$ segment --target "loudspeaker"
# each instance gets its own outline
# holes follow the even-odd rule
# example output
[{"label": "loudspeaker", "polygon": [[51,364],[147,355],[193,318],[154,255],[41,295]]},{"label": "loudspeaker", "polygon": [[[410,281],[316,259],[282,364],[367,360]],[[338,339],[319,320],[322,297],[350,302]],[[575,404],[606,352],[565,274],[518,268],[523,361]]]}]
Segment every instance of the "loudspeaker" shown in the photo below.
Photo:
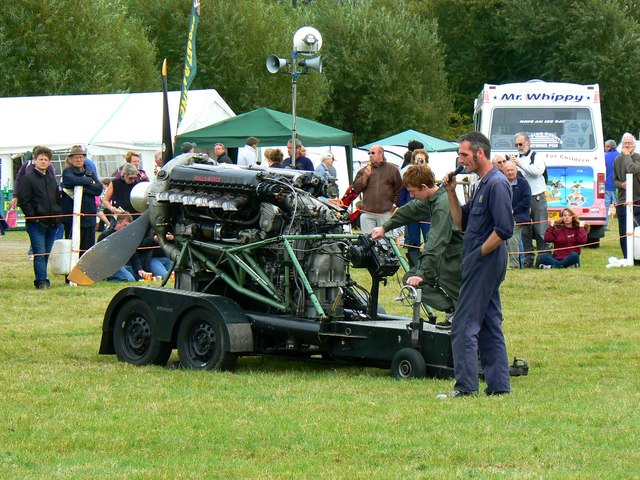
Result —
[{"label": "loudspeaker", "polygon": [[307,59],[303,59],[298,62],[301,67],[305,67],[305,69],[311,69],[316,70],[319,72],[323,71],[322,70],[322,63],[321,56],[317,56],[317,57]]},{"label": "loudspeaker", "polygon": [[277,73],[281,69],[286,66],[288,62],[286,59],[280,58],[273,54],[272,54],[267,57],[266,62],[266,67],[269,72],[273,74]]}]

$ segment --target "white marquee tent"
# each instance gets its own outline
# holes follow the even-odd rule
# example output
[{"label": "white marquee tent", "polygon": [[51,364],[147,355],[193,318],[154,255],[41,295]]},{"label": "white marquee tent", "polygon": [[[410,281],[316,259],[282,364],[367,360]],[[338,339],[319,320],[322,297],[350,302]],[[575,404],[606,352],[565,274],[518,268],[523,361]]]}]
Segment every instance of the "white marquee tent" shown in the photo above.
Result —
[{"label": "white marquee tent", "polygon": [[[111,157],[113,162],[122,162],[126,151],[133,150],[142,154],[144,169],[152,172],[154,151],[162,147],[162,92],[138,93],[0,98],[0,150],[2,187],[11,187],[12,175],[11,156],[29,151],[36,145],[45,145],[54,150],[65,150],[76,144],[86,145],[90,157],[100,163],[101,159]],[[187,132],[236,115],[214,89],[189,91],[187,108],[178,133]],[[175,91],[168,94],[172,129],[176,128],[180,92]]]}]

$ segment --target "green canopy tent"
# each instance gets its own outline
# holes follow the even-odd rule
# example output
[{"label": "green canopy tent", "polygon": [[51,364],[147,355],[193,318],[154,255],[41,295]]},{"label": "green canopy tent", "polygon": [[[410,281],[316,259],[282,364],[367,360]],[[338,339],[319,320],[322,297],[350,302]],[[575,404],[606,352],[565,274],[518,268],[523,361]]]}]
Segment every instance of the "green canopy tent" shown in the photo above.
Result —
[{"label": "green canopy tent", "polygon": [[[277,146],[286,145],[291,138],[292,120],[293,115],[265,108],[260,108],[193,131],[187,132],[177,137],[176,144],[177,152],[183,143],[190,142],[200,145],[212,145],[218,141],[228,147],[240,147],[244,146],[249,136],[257,137],[260,141],[260,146]],[[296,135],[305,146],[311,147],[334,146],[346,146],[348,176],[350,183],[353,177],[352,145],[352,134],[320,123],[297,116],[296,121]]]},{"label": "green canopy tent", "polygon": [[457,143],[447,141],[410,129],[389,137],[377,140],[361,147],[362,148],[369,148],[373,145],[376,144],[384,146],[401,146],[406,147],[411,140],[416,140],[422,142],[427,152],[452,152],[457,151],[458,147]]}]

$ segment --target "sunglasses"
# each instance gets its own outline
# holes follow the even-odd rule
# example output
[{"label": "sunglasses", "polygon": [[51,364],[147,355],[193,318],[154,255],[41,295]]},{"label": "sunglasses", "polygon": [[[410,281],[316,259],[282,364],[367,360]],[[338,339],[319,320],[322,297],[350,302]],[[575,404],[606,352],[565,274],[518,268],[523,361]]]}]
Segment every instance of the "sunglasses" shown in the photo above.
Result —
[{"label": "sunglasses", "polygon": [[377,152],[369,151],[368,154],[371,155],[375,155],[376,153]]},{"label": "sunglasses", "polygon": [[515,143],[515,146],[518,147],[524,146],[524,143]]},{"label": "sunglasses", "polygon": [[496,164],[502,164],[506,163],[506,161],[497,161]]}]

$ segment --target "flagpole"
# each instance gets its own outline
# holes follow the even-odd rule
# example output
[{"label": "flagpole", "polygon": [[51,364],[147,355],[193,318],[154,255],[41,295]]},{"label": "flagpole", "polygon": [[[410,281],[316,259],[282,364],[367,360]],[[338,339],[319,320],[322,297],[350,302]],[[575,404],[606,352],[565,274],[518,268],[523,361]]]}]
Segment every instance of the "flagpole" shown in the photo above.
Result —
[{"label": "flagpole", "polygon": [[197,72],[196,47],[196,40],[200,14],[200,0],[193,0],[192,9],[189,25],[189,29],[187,47],[185,58],[182,84],[176,131],[177,134],[181,122],[186,111],[188,90]]},{"label": "flagpole", "polygon": [[162,151],[163,165],[165,165],[174,156],[173,151],[173,142],[170,123],[168,99],[168,84],[167,80],[168,70],[167,59],[165,58],[162,65],[162,79],[163,101],[162,139],[163,143]]}]

